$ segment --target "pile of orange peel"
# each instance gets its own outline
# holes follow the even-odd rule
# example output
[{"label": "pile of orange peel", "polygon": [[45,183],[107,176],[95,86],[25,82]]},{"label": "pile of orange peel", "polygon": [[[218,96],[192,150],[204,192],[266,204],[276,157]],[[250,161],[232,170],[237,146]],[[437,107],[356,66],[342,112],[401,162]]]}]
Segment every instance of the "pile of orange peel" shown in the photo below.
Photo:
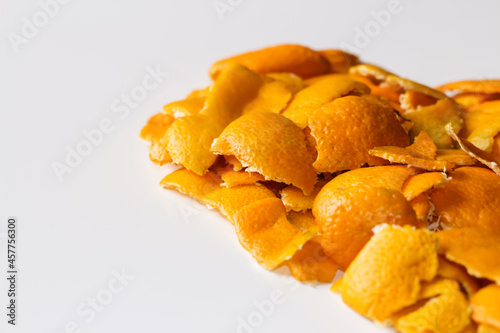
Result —
[{"label": "pile of orange peel", "polygon": [[151,117],[140,133],[150,144],[149,159],[159,165],[172,163],[181,167],[160,181],[162,188],[178,191],[220,211],[233,225],[240,243],[262,267],[271,270],[287,266],[293,278],[308,283],[332,283],[339,270],[345,274],[333,283],[331,290],[340,294],[344,302],[355,311],[379,324],[393,326],[398,332],[469,333],[500,332],[500,80],[476,80],[455,82],[432,88],[398,76],[379,67],[363,63],[355,56],[339,50],[316,51],[300,45],[279,45],[219,60],[209,70],[214,83],[204,89],[192,91],[185,99],[164,105],[163,111]]}]

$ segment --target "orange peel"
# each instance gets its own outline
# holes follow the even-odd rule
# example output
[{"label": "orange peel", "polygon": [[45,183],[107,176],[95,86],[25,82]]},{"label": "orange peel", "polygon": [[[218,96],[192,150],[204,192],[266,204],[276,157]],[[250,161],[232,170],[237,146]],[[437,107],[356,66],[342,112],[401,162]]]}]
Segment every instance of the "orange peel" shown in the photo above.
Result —
[{"label": "orange peel", "polygon": [[273,269],[286,260],[292,257],[302,245],[303,245],[317,233],[316,228],[303,232],[288,221],[285,208],[279,198],[268,198],[262,200],[256,201],[240,209],[233,217],[236,233],[241,244],[262,266],[268,269]]},{"label": "orange peel", "polygon": [[350,94],[368,94],[370,91],[367,86],[344,75],[337,75],[329,75],[323,79],[313,83],[299,92],[295,95],[286,109],[284,110],[283,115],[290,119],[302,129],[306,128],[309,119],[317,109],[337,98]]},{"label": "orange peel", "polygon": [[233,215],[242,208],[256,201],[268,198],[276,198],[273,192],[263,186],[251,184],[247,185],[241,185],[228,188],[226,187],[221,187],[221,180],[216,174],[210,171],[202,176],[200,176],[189,170],[185,169],[179,169],[164,177],[160,183],[161,186],[167,189],[172,189],[190,196],[211,207],[215,207],[233,223]]},{"label": "orange peel", "polygon": [[426,227],[431,213],[433,208],[427,195],[423,193],[417,196],[409,202],[416,214],[416,216],[419,222],[419,227]]},{"label": "orange peel", "polygon": [[271,113],[253,113],[241,117],[229,125],[214,142],[211,149],[212,152],[223,155],[233,155],[245,166],[251,171],[255,171],[261,174],[268,180],[272,180],[294,185],[307,194],[311,192],[318,176],[312,165],[312,158],[306,147],[305,134],[291,121],[282,115]]},{"label": "orange peel", "polygon": [[489,153],[481,150],[468,141],[459,137],[456,132],[450,124],[445,125],[445,129],[450,136],[454,140],[459,144],[460,148],[470,156],[488,167],[494,172],[498,175],[500,175],[500,165],[499,167],[500,159],[500,150],[497,150],[496,146],[500,140],[500,139],[495,139],[493,152]]},{"label": "orange peel", "polygon": [[435,207],[435,214],[440,217],[441,221],[448,226],[454,228],[474,227],[487,229],[500,232],[500,221],[498,217],[500,213],[500,196],[490,194],[500,193],[500,178],[491,171],[487,169],[478,167],[462,167],[457,169],[449,175],[450,179],[443,187],[434,189],[430,195],[432,203]]},{"label": "orange peel", "polygon": [[322,188],[322,187],[328,182],[322,179],[316,183],[312,192],[308,195],[304,195],[303,191],[296,187],[292,186],[288,186],[284,188],[281,192],[281,198],[288,212],[289,211],[298,211],[309,210],[313,208],[313,203],[316,196]]},{"label": "orange peel", "polygon": [[471,298],[472,316],[473,320],[480,324],[486,325],[500,331],[500,285],[492,284],[485,287],[480,290]]},{"label": "orange peel", "polygon": [[357,56],[354,55],[341,50],[335,49],[328,49],[324,50],[317,51],[327,59],[330,64],[330,72],[335,73],[347,73],[350,67],[358,64],[359,60]]},{"label": "orange peel", "polygon": [[195,115],[199,113],[203,108],[207,97],[191,97],[193,98],[188,98],[184,100],[176,101],[168,104],[163,107],[163,111],[168,114],[177,118],[191,115]]},{"label": "orange peel", "polygon": [[441,333],[461,333],[470,323],[468,307],[468,301],[460,290],[459,284],[456,281],[448,279],[437,279],[429,283],[424,284],[420,293],[420,299],[424,300],[429,299],[422,306],[411,312],[403,315],[396,316],[394,325],[399,332],[404,333],[426,332]]},{"label": "orange peel", "polygon": [[259,182],[265,181],[264,177],[258,173],[254,172],[238,171],[234,170],[233,165],[228,165],[224,167],[217,171],[217,173],[221,178],[223,182],[222,186],[228,187],[232,187],[240,185],[255,184]]},{"label": "orange peel", "polygon": [[352,261],[373,235],[372,229],[377,225],[384,223],[400,225],[407,225],[420,226],[421,224],[417,219],[415,212],[410,204],[403,196],[401,188],[405,180],[416,171],[405,167],[393,166],[358,169],[341,174],[325,185],[316,197],[313,206],[313,214],[322,231],[322,245],[324,250],[343,269],[347,268]]},{"label": "orange peel", "polygon": [[463,162],[455,156],[455,159],[449,157],[446,159],[438,159],[437,154],[438,150],[432,139],[427,133],[422,131],[416,138],[414,143],[406,148],[391,146],[376,147],[368,151],[370,155],[388,160],[392,163],[396,163],[405,164],[431,171],[444,171],[452,169],[457,165],[453,161]]},{"label": "orange peel", "polygon": [[436,275],[438,268],[438,260],[436,251],[437,239],[432,233],[426,230],[416,230],[408,226],[404,227],[386,226],[376,233],[359,254],[346,271],[343,279],[341,295],[344,302],[357,312],[378,322],[384,323],[399,311],[413,304],[419,300],[423,282],[432,280]]},{"label": "orange peel", "polygon": [[288,44],[284,44],[245,53],[215,62],[210,69],[210,75],[213,79],[217,79],[222,71],[231,64],[238,63],[258,73],[263,74],[277,72],[288,72],[293,73],[303,78],[306,78],[327,73],[330,69],[330,62],[321,54],[309,48],[300,45]]},{"label": "orange peel", "polygon": [[456,280],[465,290],[469,298],[473,296],[479,289],[479,285],[477,279],[469,275],[464,267],[447,260],[441,256],[439,256],[439,266],[438,270],[437,275],[444,278]]},{"label": "orange peel", "polygon": [[311,135],[316,139],[318,156],[313,165],[318,172],[333,172],[358,168],[364,164],[373,165],[380,165],[387,164],[385,160],[369,155],[368,150],[378,146],[394,145],[404,147],[409,145],[409,137],[401,126],[392,109],[386,108],[379,104],[362,97],[352,96],[338,98],[319,109],[309,120],[309,126],[311,130]]},{"label": "orange peel", "polygon": [[494,233],[488,230],[483,230],[476,228],[464,228],[460,229],[453,229],[441,231],[436,234],[440,243],[439,253],[444,254],[447,259],[465,267],[470,275],[479,278],[486,278],[500,284],[500,233]]},{"label": "orange peel", "polygon": [[448,181],[447,175],[439,172],[429,172],[411,176],[405,183],[402,188],[403,195],[409,202],[421,194],[431,189],[436,188],[443,187]]},{"label": "orange peel", "polygon": [[440,86],[435,89],[445,92],[450,91],[460,91],[465,92],[484,93],[489,94],[496,93],[500,93],[500,80],[463,80],[465,81],[460,81],[448,83]]},{"label": "orange peel", "polygon": [[325,254],[321,246],[321,238],[317,236],[307,242],[301,249],[297,251],[291,259],[287,261],[287,265],[292,275],[297,281],[327,283],[332,283],[338,268],[334,261]]}]

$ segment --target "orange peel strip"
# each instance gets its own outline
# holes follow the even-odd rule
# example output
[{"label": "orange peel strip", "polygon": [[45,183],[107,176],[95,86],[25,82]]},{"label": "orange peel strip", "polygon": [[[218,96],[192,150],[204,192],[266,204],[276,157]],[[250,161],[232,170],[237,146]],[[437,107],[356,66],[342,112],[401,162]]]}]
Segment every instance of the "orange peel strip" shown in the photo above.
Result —
[{"label": "orange peel strip", "polygon": [[437,243],[436,237],[427,230],[416,230],[408,226],[404,227],[386,226],[376,234],[371,239],[348,268],[343,279],[341,296],[345,303],[359,313],[382,324],[393,315],[404,308],[417,302],[420,296],[422,282],[431,280],[435,277],[438,267],[438,260],[436,251]]},{"label": "orange peel strip", "polygon": [[465,267],[470,275],[480,278],[487,278],[500,284],[500,233],[494,233],[488,230],[483,230],[476,228],[464,228],[460,229],[453,229],[441,231],[436,234],[440,243],[439,253],[444,254],[447,259]]},{"label": "orange peel strip", "polygon": [[403,194],[408,201],[412,200],[421,194],[433,188],[443,187],[448,181],[447,175],[439,172],[430,172],[428,173],[424,173],[413,176],[406,181],[402,188]]}]

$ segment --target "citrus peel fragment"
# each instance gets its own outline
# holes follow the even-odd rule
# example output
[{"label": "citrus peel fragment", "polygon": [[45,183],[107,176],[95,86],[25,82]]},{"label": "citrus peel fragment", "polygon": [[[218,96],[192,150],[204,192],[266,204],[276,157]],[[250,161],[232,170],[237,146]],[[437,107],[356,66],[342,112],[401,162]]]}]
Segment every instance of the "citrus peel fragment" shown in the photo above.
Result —
[{"label": "citrus peel fragment", "polygon": [[269,198],[254,202],[240,209],[233,217],[235,227],[238,238],[242,246],[264,267],[268,269],[273,269],[286,260],[292,257],[298,249],[317,233],[317,227],[303,232],[288,221],[285,208],[279,198]]},{"label": "citrus peel fragment", "polygon": [[433,234],[426,230],[416,230],[408,226],[404,227],[386,226],[371,238],[371,239],[348,268],[343,278],[341,296],[345,303],[359,313],[378,322],[383,323],[399,311],[413,304],[419,300],[423,282],[432,280],[436,275],[438,267],[438,260],[436,251],[437,239]]},{"label": "citrus peel fragment", "polygon": [[260,172],[267,180],[272,180],[294,185],[307,194],[312,192],[317,176],[312,164],[312,158],[306,147],[305,134],[291,121],[282,115],[271,113],[253,113],[241,117],[229,125],[214,142],[211,149],[212,152],[223,155],[234,155],[248,170]]},{"label": "citrus peel fragment", "polygon": [[479,278],[486,278],[500,284],[500,233],[495,233],[488,230],[483,230],[476,228],[463,228],[461,229],[453,229],[441,231],[435,234],[439,238],[440,245],[439,252],[443,254],[449,260],[465,267],[470,275]]}]

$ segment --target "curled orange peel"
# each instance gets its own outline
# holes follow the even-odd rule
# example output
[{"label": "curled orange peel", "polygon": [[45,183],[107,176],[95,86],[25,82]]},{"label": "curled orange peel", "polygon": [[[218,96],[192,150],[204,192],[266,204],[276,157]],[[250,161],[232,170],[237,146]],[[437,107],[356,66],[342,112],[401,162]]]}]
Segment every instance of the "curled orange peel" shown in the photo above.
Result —
[{"label": "curled orange peel", "polygon": [[291,184],[299,188],[306,194],[310,194],[316,182],[317,176],[312,164],[312,158],[307,148],[304,133],[291,121],[280,114],[268,113],[253,113],[241,117],[229,125],[213,143],[211,151],[217,154],[235,156],[248,171],[255,171],[263,175],[266,179]]},{"label": "curled orange peel", "polygon": [[240,64],[258,73],[263,74],[277,72],[288,72],[293,73],[303,78],[324,74],[330,71],[330,62],[321,54],[309,48],[300,45],[288,44],[284,44],[245,53],[215,62],[210,69],[210,75],[213,79],[217,79],[223,70],[234,63]]},{"label": "curled orange peel", "polygon": [[296,280],[306,282],[331,283],[334,278],[338,268],[334,261],[325,254],[321,246],[321,236],[316,236],[307,242],[301,249],[297,251],[291,259],[287,261],[287,265],[292,275]]},{"label": "curled orange peel", "polygon": [[268,269],[273,269],[286,260],[291,258],[297,251],[302,246],[318,232],[317,228],[310,229],[303,232],[288,221],[285,208],[279,198],[268,198],[262,200],[256,201],[244,207],[234,214],[233,218],[236,231],[239,240],[242,246],[264,267]]},{"label": "curled orange peel", "polygon": [[459,144],[460,148],[470,156],[474,158],[481,163],[488,167],[498,175],[500,175],[500,165],[499,167],[500,159],[500,155],[497,156],[493,153],[488,153],[479,149],[471,143],[466,140],[459,137],[457,133],[450,124],[445,125],[445,129],[450,136]]},{"label": "curled orange peel", "polygon": [[234,170],[233,165],[227,165],[216,172],[221,178],[223,182],[222,186],[228,187],[232,187],[240,185],[255,184],[259,182],[265,181],[264,177],[258,173],[254,172],[247,172],[243,170],[238,171]]},{"label": "curled orange peel", "polygon": [[335,49],[328,49],[324,50],[317,51],[327,59],[330,64],[330,72],[335,73],[347,73],[350,67],[358,64],[359,60],[357,56],[354,55],[341,50]]},{"label": "curled orange peel", "polygon": [[283,115],[290,119],[302,129],[306,128],[309,119],[317,109],[337,98],[350,94],[367,94],[371,92],[367,86],[344,75],[328,75],[327,77],[312,84],[302,90],[295,95],[283,113]]}]

